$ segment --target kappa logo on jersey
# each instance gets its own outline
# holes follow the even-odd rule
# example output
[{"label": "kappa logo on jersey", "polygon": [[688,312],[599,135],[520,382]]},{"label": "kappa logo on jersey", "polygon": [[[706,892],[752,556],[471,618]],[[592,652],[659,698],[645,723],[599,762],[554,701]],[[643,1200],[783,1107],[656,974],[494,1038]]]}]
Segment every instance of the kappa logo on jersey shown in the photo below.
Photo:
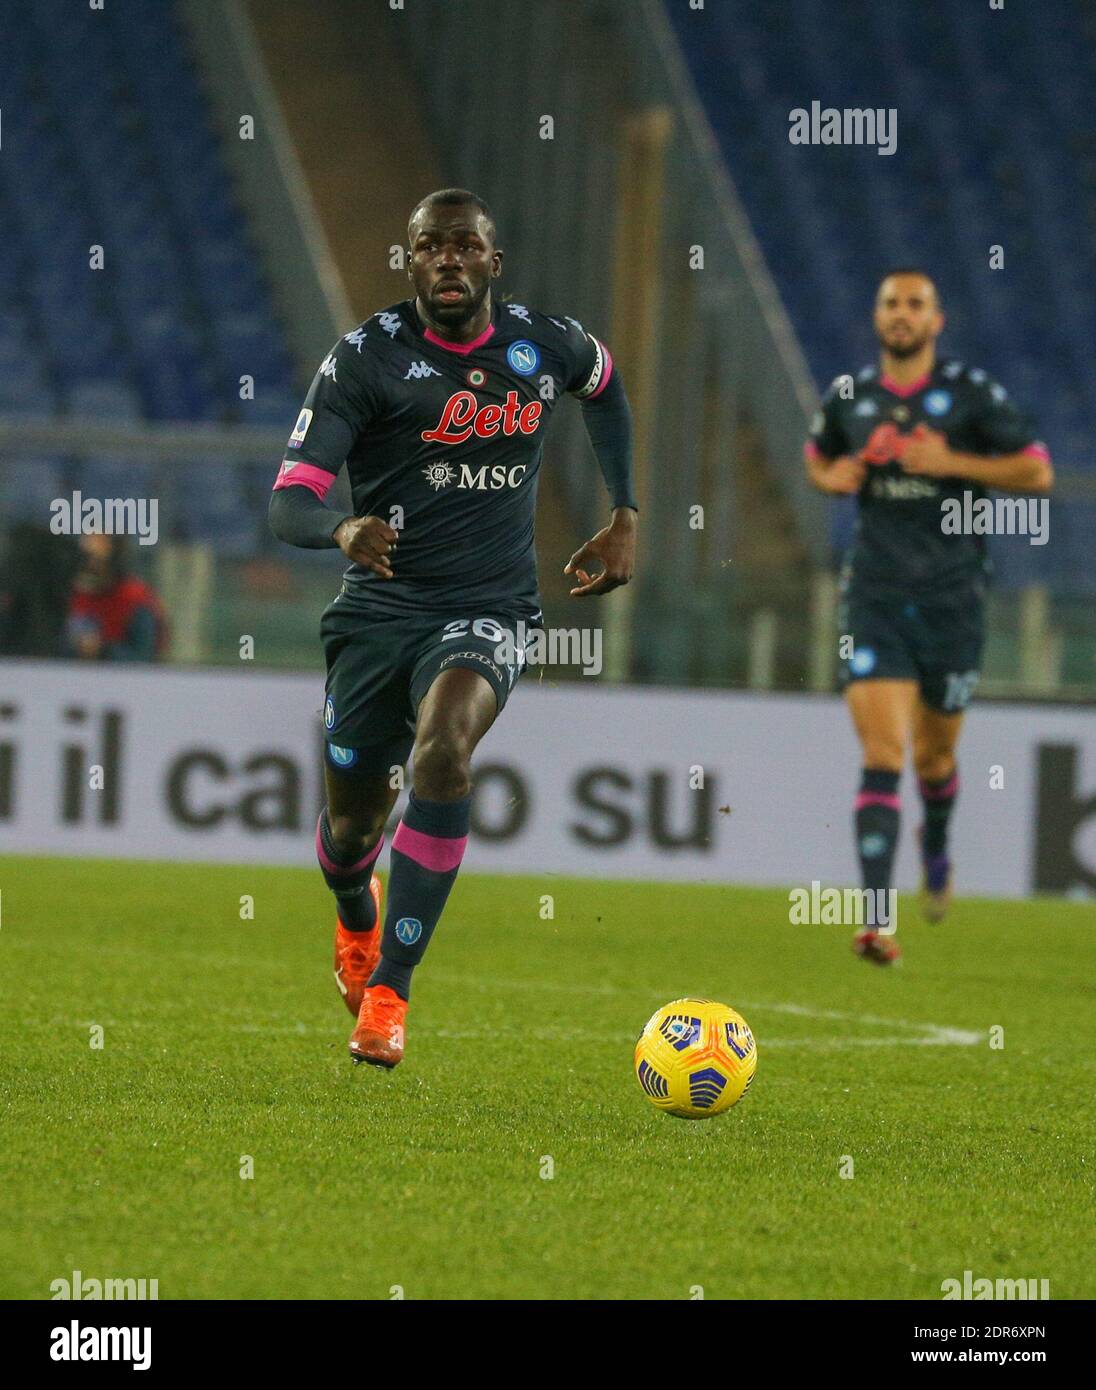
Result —
[{"label": "kappa logo on jersey", "polygon": [[507,354],[508,361],[513,370],[522,375],[530,375],[537,370],[540,360],[539,355],[534,345],[524,340],[519,340],[510,345]]},{"label": "kappa logo on jersey", "polygon": [[399,331],[402,325],[400,317],[396,314],[392,312],[382,312],[376,316],[382,328],[390,337],[394,337]]},{"label": "kappa logo on jersey", "polygon": [[507,304],[508,312],[531,326],[531,320],[528,309],[523,306],[516,304]]},{"label": "kappa logo on jersey", "polygon": [[532,434],[536,431],[543,411],[543,403],[538,400],[521,404],[517,391],[511,390],[507,392],[505,404],[501,406],[493,404],[478,407],[476,397],[472,391],[460,391],[450,396],[445,405],[438,423],[433,429],[421,431],[423,441],[454,445],[462,443],[474,434],[480,438],[491,438],[500,431],[507,437],[516,433]]},{"label": "kappa logo on jersey", "polygon": [[333,353],[329,353],[325,358],[319,369],[319,375],[322,377],[330,377],[333,381],[337,381],[336,372],[337,364]]},{"label": "kappa logo on jersey", "polygon": [[446,462],[436,462],[428,465],[422,470],[427,481],[435,491],[440,490],[452,482],[456,475],[455,470]]},{"label": "kappa logo on jersey", "polygon": [[304,407],[300,412],[296,424],[288,442],[288,447],[298,447],[303,443],[313,416],[313,411]]},{"label": "kappa logo on jersey", "polygon": [[345,335],[343,340],[354,346],[360,355],[362,348],[361,346],[366,336],[365,328],[360,327]]},{"label": "kappa logo on jersey", "polygon": [[405,381],[413,379],[418,380],[433,376],[441,377],[441,373],[428,363],[423,360],[419,360],[411,363],[408,371],[404,378]]},{"label": "kappa logo on jersey", "polygon": [[926,394],[923,402],[925,411],[934,416],[942,416],[950,410],[953,398],[950,392],[940,389],[936,389]]}]

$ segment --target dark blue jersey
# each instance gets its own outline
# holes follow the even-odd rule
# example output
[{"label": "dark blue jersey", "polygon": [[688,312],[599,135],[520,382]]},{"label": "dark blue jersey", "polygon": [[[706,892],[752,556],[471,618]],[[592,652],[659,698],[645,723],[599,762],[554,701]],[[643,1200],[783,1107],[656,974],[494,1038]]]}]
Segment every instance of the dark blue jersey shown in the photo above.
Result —
[{"label": "dark blue jersey", "polygon": [[411,299],[374,315],[337,342],[316,373],[288,446],[277,485],[304,484],[323,497],[345,459],[357,516],[378,515],[399,531],[390,580],[352,564],[343,578],[345,600],[379,613],[466,612],[478,607],[532,614],[539,608],[534,549],[534,517],[544,429],[555,405],[567,392],[587,401],[600,395],[613,371],[610,353],[574,319],[549,317],[515,303],[495,301],[490,326],[473,342],[457,345],[442,339],[421,323]]},{"label": "dark blue jersey", "polygon": [[913,596],[943,595],[977,579],[988,571],[984,536],[950,534],[943,529],[943,502],[970,493],[974,499],[986,496],[986,489],[971,480],[917,476],[903,472],[899,460],[904,438],[919,423],[944,434],[952,451],[989,457],[1040,448],[1030,420],[985,372],[956,360],[940,360],[925,378],[902,388],[882,377],[875,366],[864,368],[855,379],[840,376],[827,391],[812,424],[809,444],[824,458],[863,454],[869,460],[866,477],[858,496],[858,519],[846,567],[854,587]]}]

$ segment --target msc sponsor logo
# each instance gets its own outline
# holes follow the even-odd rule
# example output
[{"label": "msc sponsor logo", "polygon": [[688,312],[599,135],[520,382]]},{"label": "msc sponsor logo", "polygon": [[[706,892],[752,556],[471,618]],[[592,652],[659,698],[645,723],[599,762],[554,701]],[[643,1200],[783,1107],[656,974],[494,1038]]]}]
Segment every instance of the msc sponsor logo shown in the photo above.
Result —
[{"label": "msc sponsor logo", "polygon": [[426,466],[423,471],[424,476],[431,487],[437,491],[451,483],[456,475],[454,470],[447,462],[435,462]]},{"label": "msc sponsor logo", "polygon": [[501,432],[505,437],[518,433],[533,434],[538,427],[543,411],[543,403],[539,400],[529,401],[523,405],[517,392],[509,390],[504,405],[490,404],[480,407],[472,391],[460,391],[449,396],[436,427],[420,432],[424,441],[452,445],[463,443],[474,435],[479,438],[490,438]]},{"label": "msc sponsor logo", "polygon": [[[528,466],[524,464],[508,466],[502,464],[490,465],[484,464],[474,471],[468,464],[460,464],[458,490],[500,490],[504,488],[515,488],[521,485]],[[458,472],[450,465],[443,462],[435,462],[423,469],[423,473],[431,487],[436,491],[440,491],[458,478]]]},{"label": "msc sponsor logo", "polygon": [[461,464],[458,488],[464,490],[498,490],[504,488],[515,488],[521,485],[528,465],[515,465],[508,468],[504,465],[483,465],[474,472],[468,464]]}]

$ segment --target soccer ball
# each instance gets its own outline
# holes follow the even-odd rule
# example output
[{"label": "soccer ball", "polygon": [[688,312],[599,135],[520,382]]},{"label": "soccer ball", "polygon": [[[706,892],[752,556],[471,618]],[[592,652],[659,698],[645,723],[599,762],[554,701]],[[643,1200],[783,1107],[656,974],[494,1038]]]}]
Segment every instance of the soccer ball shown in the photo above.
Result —
[{"label": "soccer ball", "polygon": [[665,1005],[652,1016],[637,1039],[634,1062],[638,1082],[652,1105],[680,1118],[707,1118],[727,1110],[744,1096],[753,1080],[757,1063],[757,1047],[749,1026],[735,1010],[715,1001],[685,997]]}]

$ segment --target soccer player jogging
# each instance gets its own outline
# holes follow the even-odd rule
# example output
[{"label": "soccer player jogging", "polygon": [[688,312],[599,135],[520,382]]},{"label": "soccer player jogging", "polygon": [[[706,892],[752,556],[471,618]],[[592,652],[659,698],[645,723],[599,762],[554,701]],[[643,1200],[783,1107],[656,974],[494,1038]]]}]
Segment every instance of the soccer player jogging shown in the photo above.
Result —
[{"label": "soccer player jogging", "polygon": [[[276,536],[299,547],[339,547],[350,561],[340,592],[323,615],[321,633],[326,655],[326,805],[317,827],[317,852],[323,876],[337,898],[335,980],[358,1024],[349,1042],[352,1059],[392,1068],[401,1060],[412,973],[422,959],[459,870],[469,831],[471,754],[501,711],[524,664],[522,633],[540,622],[534,546],[534,514],[544,426],[563,393],[575,395],[611,497],[611,519],[565,566],[577,598],[607,593],[632,578],[636,531],[629,405],[608,349],[571,317],[552,317],[491,295],[503,260],[489,208],[470,191],[451,189],[430,194],[411,213],[408,274],[416,295],[374,315],[338,341],[321,365],[303,404],[271,497],[270,524]],[[395,775],[413,753],[413,788],[392,842],[387,911],[382,918],[380,886],[374,872],[401,779]],[[355,514],[336,514],[324,501],[344,460],[348,467]]]},{"label": "soccer player jogging", "polygon": [[[864,368],[855,379],[840,376],[827,390],[806,445],[806,465],[812,484],[830,495],[858,495],[857,529],[841,575],[840,632],[852,638],[851,653],[843,653],[842,679],[863,759],[862,780],[855,804],[855,832],[864,888],[873,891],[874,902],[889,888],[900,822],[898,784],[910,743],[924,811],[920,833],[922,913],[938,922],[945,914],[952,892],[948,829],[959,786],[956,752],[964,712],[977,683],[984,639],[984,595],[989,571],[983,535],[954,533],[944,514],[973,515],[973,505],[989,488],[1015,492],[1048,492],[1053,471],[1045,448],[1022,413],[983,370],[936,356],[936,341],[945,323],[932,279],[916,269],[888,274],[878,289],[873,322],[882,349],[879,365]],[[865,960],[887,964],[900,954],[889,932],[873,927],[856,935],[854,948]],[[970,494],[972,509],[961,513],[964,494]]]}]

